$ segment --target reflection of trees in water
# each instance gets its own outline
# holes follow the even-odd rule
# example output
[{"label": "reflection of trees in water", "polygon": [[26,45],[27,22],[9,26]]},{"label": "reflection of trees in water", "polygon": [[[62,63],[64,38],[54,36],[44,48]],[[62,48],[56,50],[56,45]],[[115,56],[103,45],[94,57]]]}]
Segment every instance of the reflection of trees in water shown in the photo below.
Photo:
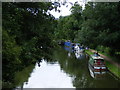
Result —
[{"label": "reflection of trees in water", "polygon": [[55,49],[48,48],[44,50],[42,56],[46,62],[47,61],[48,63],[52,63],[51,64],[57,61],[54,57],[54,51]]},{"label": "reflection of trees in water", "polygon": [[[61,70],[62,70],[69,76],[71,76],[72,80],[73,86],[77,88],[91,88],[102,87],[102,85],[101,86],[99,85],[100,83],[99,81],[93,79],[90,75],[88,68],[88,58],[86,59],[78,60],[73,53],[71,53],[71,57],[68,56],[68,52],[67,52],[61,48],[56,48],[58,49],[51,49],[47,50],[43,53],[42,57],[44,57],[44,60],[48,62],[46,63],[55,64],[53,63],[58,62],[60,66]],[[104,82],[101,81],[102,84]]]},{"label": "reflection of trees in water", "polygon": [[[69,53],[64,50],[60,48],[56,49],[58,50],[55,49],[51,50],[53,49],[48,49],[45,51],[40,52],[40,54],[42,53],[41,57],[38,61],[40,65],[42,59],[43,57],[46,62],[47,60],[47,63],[54,64],[56,62],[58,62],[60,65],[61,70],[62,70],[67,74],[70,76],[71,76],[72,80],[73,86],[77,88],[88,88],[93,87],[91,88],[97,87],[95,83],[97,82],[99,85],[99,83],[91,78],[89,74],[87,61],[89,60],[85,59],[81,60],[76,59],[74,55],[73,54],[70,58],[67,56],[68,54]],[[20,83],[27,82],[28,79],[30,74],[32,71],[34,67],[32,68],[28,69],[30,68],[28,68],[21,72],[22,73],[17,74],[17,79],[16,77],[17,84],[15,85],[20,85]],[[22,76],[24,77],[19,77],[19,75]],[[23,76],[27,75],[26,76],[26,77]]]},{"label": "reflection of trees in water", "polygon": [[38,59],[37,64],[38,62],[38,67],[42,66],[40,64],[42,61],[42,59]]},{"label": "reflection of trees in water", "polygon": [[76,77],[72,80],[74,81],[72,81],[74,86],[77,88],[89,88],[90,86],[91,83],[92,85],[92,79],[89,74],[88,71],[86,63],[84,63],[80,66],[80,70],[78,72],[80,73],[76,74],[75,73]]},{"label": "reflection of trees in water", "polygon": [[30,75],[35,67],[35,65],[33,64],[23,69],[22,71],[16,72],[14,79],[14,83],[11,84],[13,85],[9,88],[12,88],[18,86],[23,86],[24,82],[27,84],[28,80],[28,79],[30,76]]},{"label": "reflection of trees in water", "polygon": [[[88,69],[88,62],[87,64],[88,60],[88,57],[85,57],[87,58],[81,60],[77,59],[76,59],[74,55],[70,56],[72,57],[70,58],[67,56],[68,54],[69,53],[61,49],[61,51],[57,52],[56,50],[55,55],[60,65],[61,69],[65,72],[70,76],[72,77],[72,82],[74,87],[79,88],[98,88],[105,87],[109,87],[109,84],[111,85],[112,87],[116,87],[117,86],[112,86],[112,85],[111,83],[111,82],[104,80],[99,80],[101,81],[92,78],[90,75],[90,73]],[[115,82],[115,80],[112,81]],[[110,83],[108,84],[106,84],[106,83]]]},{"label": "reflection of trees in water", "polygon": [[76,88],[90,88],[91,86],[92,84],[93,86],[92,80],[88,77],[90,76],[88,76],[84,73],[79,76],[75,76],[77,77],[75,79],[74,77],[73,84]]},{"label": "reflection of trees in water", "polygon": [[74,54],[73,56],[71,52],[71,57],[68,57],[68,52],[67,52],[64,50],[60,49],[60,51],[58,48],[58,51],[54,51],[53,54],[54,52],[53,56],[54,54],[54,59],[56,59],[60,65],[61,69],[62,70],[67,74],[70,76],[71,76],[72,80],[73,86],[77,88],[99,88],[106,87],[110,87],[109,85],[111,85],[111,87],[117,87],[118,86],[114,85],[111,84],[115,83],[115,79],[114,81],[113,78],[109,76],[108,78],[112,78],[111,81],[112,79],[113,83],[108,81],[110,80],[108,79],[107,81],[105,77],[105,80],[93,79],[90,75],[90,73],[88,69],[88,62],[87,64],[88,60],[88,56],[84,59],[81,60],[77,59],[76,58]]},{"label": "reflection of trees in water", "polygon": [[89,82],[90,84],[90,78],[89,80],[90,77],[88,73],[87,60],[86,59],[80,60],[76,59],[75,55],[71,55],[73,56],[70,58],[67,56],[68,54],[69,53],[61,49],[60,51],[55,51],[54,56],[55,54],[55,57],[58,61],[62,70],[63,70],[72,77],[72,80],[73,86],[80,88],[84,88],[88,87]]},{"label": "reflection of trees in water", "polygon": [[[21,86],[25,81],[27,83],[28,78],[29,78],[32,71],[34,69],[35,63],[36,61],[38,64],[38,66],[40,66],[40,62],[41,64],[43,58],[48,62],[53,62],[56,60],[51,56],[53,56],[52,49],[48,48],[42,48],[42,49],[37,51],[37,53],[33,53],[33,54],[36,58],[31,58],[34,59],[34,62],[29,61],[29,63],[27,62],[22,63],[22,64],[19,68],[19,66],[14,67],[16,68],[12,67],[9,67],[12,69],[8,71],[10,71],[10,72],[8,76],[8,78],[6,78],[8,82],[3,82],[3,87],[6,88],[15,88],[17,86]],[[19,71],[15,69],[21,69]],[[39,56],[39,59],[36,59],[38,58]],[[4,71],[5,73],[5,70]]]}]

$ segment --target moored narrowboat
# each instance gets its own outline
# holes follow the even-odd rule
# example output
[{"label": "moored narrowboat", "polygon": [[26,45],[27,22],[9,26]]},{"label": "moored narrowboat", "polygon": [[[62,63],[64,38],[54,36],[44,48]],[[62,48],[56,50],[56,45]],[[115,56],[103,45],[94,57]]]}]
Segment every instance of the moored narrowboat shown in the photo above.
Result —
[{"label": "moored narrowboat", "polygon": [[104,78],[106,74],[106,71],[98,71],[100,72],[92,70],[90,66],[90,63],[88,66],[90,73],[91,77],[98,79],[99,78]]},{"label": "moored narrowboat", "polygon": [[88,66],[89,64],[89,69],[90,73],[93,78],[101,77],[105,75],[107,70],[107,67],[106,67],[104,59],[98,55],[91,55],[89,61]]},{"label": "moored narrowboat", "polygon": [[104,59],[100,56],[91,55],[89,61],[90,66],[93,70],[93,71],[97,72],[98,70],[98,72],[102,71],[106,71],[107,69],[107,67],[106,67]]}]

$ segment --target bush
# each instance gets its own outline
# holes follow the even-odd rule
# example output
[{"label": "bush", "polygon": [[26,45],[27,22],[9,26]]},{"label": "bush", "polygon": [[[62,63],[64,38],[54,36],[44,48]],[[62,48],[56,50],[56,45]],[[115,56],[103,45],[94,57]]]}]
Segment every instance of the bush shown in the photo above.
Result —
[{"label": "bush", "polygon": [[100,45],[98,46],[97,46],[96,50],[97,48],[97,50],[102,52],[103,53],[110,54],[111,56],[114,52],[111,48]]}]

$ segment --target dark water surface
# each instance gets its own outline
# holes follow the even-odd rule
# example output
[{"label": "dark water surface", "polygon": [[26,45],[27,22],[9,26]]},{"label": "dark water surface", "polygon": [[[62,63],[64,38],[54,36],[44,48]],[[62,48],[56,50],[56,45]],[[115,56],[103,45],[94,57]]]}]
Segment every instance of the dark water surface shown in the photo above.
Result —
[{"label": "dark water surface", "polygon": [[22,83],[24,84],[17,86],[20,88],[118,88],[118,85],[120,85],[119,81],[116,79],[108,72],[103,76],[99,78],[93,78],[90,73],[88,65],[88,56],[84,53],[77,54],[73,52],[71,52],[68,48],[62,49],[64,48],[57,48],[59,49],[55,49],[51,52],[52,54],[50,56],[50,60],[45,57],[43,57],[40,63],[36,63],[35,67],[33,69],[32,73],[30,73],[30,75],[27,81],[25,82]]}]

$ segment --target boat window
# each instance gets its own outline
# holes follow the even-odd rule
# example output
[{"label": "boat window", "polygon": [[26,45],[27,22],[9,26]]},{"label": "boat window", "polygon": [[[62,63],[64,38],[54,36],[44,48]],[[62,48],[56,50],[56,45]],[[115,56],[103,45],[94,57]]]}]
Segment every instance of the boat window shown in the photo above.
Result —
[{"label": "boat window", "polygon": [[98,64],[103,64],[104,62],[104,60],[102,59],[97,59],[96,62]]}]

